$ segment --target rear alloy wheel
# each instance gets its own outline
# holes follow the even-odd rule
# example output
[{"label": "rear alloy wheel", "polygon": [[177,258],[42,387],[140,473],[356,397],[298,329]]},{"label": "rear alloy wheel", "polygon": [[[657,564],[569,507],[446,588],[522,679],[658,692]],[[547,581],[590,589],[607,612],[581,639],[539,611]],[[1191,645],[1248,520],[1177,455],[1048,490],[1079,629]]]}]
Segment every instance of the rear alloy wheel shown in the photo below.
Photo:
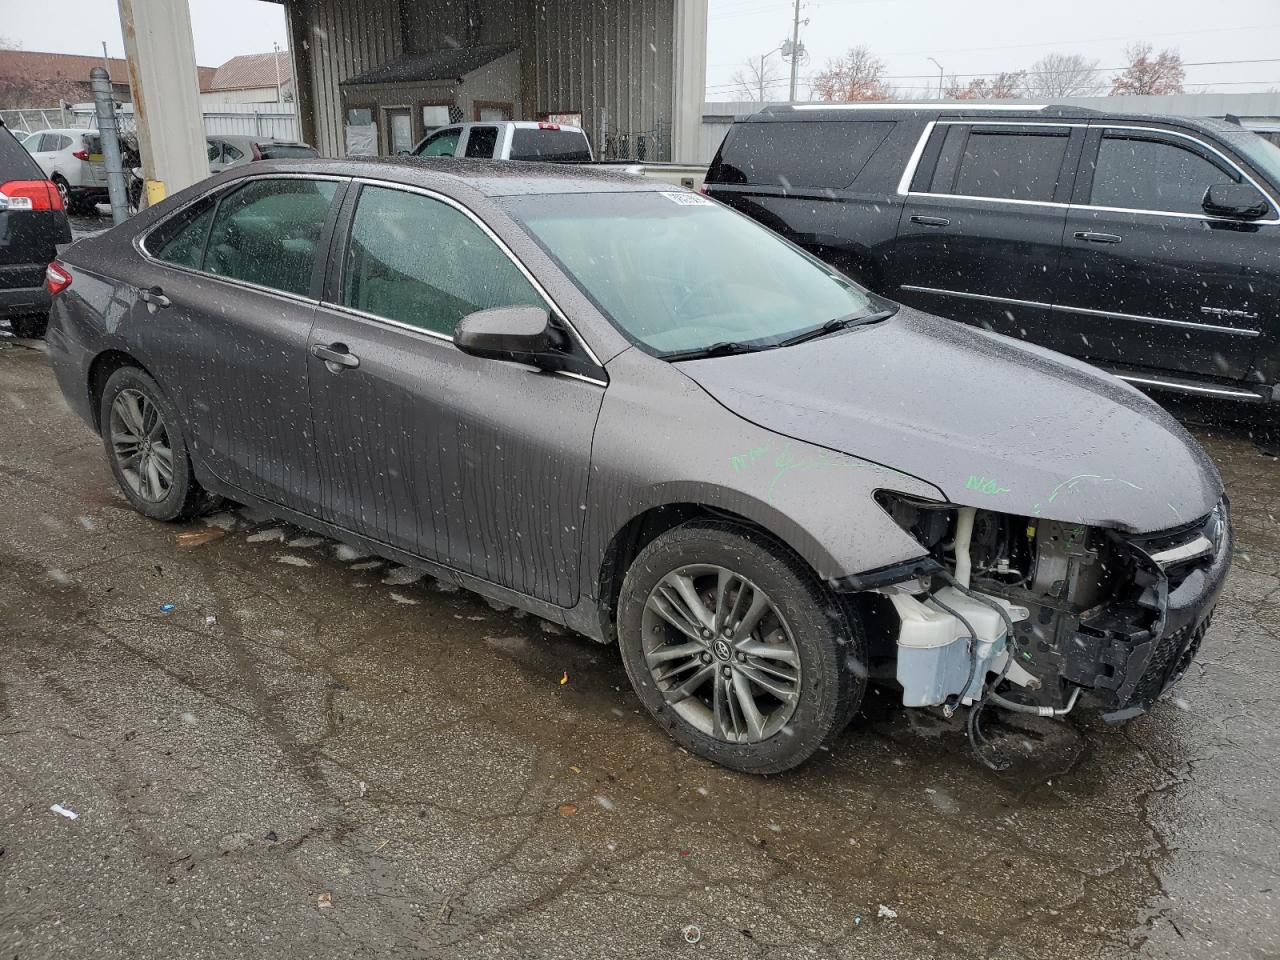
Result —
[{"label": "rear alloy wheel", "polygon": [[70,214],[73,210],[76,204],[67,182],[61,175],[55,175],[52,180],[58,192],[65,211]]},{"label": "rear alloy wheel", "polygon": [[189,518],[199,512],[206,499],[194,477],[176,410],[149,375],[136,367],[124,367],[112,374],[105,387],[100,406],[100,422],[107,457],[118,484],[135,509],[151,518],[165,521]]},{"label": "rear alloy wheel", "polygon": [[864,683],[850,664],[862,661],[865,655],[860,625],[851,624],[799,559],[783,546],[742,528],[716,522],[681,526],[661,536],[642,551],[625,577],[618,610],[619,641],[628,673],[642,702],[678,742],[700,755],[731,768],[756,773],[775,773],[801,763],[848,721],[861,698]]}]

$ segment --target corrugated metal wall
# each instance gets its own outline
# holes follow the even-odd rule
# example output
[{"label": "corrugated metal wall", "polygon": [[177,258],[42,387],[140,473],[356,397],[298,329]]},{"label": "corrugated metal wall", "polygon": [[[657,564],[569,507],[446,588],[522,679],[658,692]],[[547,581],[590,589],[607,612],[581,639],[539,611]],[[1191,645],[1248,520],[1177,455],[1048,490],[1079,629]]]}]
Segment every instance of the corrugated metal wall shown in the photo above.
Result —
[{"label": "corrugated metal wall", "polygon": [[342,104],[339,85],[344,80],[387,62],[403,53],[400,0],[363,0],[359,3],[350,3],[343,0],[314,0],[304,4],[296,4],[306,18],[311,55],[317,147],[325,156],[341,156],[344,151]]},{"label": "corrugated metal wall", "polygon": [[670,159],[673,96],[675,0],[634,0],[607,4],[590,0],[363,0],[358,4],[335,0],[289,0],[294,16],[303,19],[310,45],[317,146],[325,155],[341,156],[343,145],[340,82],[405,53],[467,43],[492,44],[515,42],[522,45],[523,104],[525,112],[581,112],[594,146],[603,155],[609,146],[631,158],[638,156],[639,138],[644,137],[646,159]]},{"label": "corrugated metal wall", "polygon": [[540,0],[531,3],[523,40],[536,109],[551,112],[581,112],[593,144],[603,156],[610,144],[630,157],[637,156],[638,137],[644,137],[647,159],[669,159],[673,103],[674,25],[674,0],[633,0],[627,3],[602,4],[585,0]]}]

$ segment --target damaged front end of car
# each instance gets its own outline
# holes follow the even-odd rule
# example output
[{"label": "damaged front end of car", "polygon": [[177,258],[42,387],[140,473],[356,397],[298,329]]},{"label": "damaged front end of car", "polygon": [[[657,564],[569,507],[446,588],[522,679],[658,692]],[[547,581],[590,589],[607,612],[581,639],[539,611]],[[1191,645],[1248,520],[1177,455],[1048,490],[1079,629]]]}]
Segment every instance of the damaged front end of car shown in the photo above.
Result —
[{"label": "damaged front end of car", "polygon": [[987,704],[1043,716],[1060,716],[1071,710],[1082,695],[1092,700],[1110,723],[1143,714],[1188,669],[1207,628],[1230,565],[1232,538],[1228,500],[1224,496],[1206,516],[1157,533],[1135,535],[1116,529],[934,502],[883,492],[877,498],[895,522],[926,550],[917,561],[844,579],[836,589],[874,594],[882,642],[872,647],[871,675],[900,684],[905,706],[941,706],[949,715],[963,705],[981,707]]}]

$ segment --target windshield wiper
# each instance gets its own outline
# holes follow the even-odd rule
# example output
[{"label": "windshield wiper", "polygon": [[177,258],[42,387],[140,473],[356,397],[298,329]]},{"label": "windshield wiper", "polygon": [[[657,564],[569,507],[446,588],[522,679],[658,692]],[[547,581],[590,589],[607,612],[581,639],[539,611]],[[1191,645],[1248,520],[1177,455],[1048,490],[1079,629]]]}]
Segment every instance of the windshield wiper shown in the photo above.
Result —
[{"label": "windshield wiper", "polygon": [[857,326],[879,322],[892,317],[897,311],[897,307],[865,314],[855,314],[834,318],[815,328],[800,333],[781,341],[778,346],[786,347],[822,337],[835,332]]},{"label": "windshield wiper", "polygon": [[659,358],[668,361],[677,361],[715,357],[752,352],[764,348],[756,346],[751,346],[735,341],[720,341],[707,346],[693,349],[664,354]]}]

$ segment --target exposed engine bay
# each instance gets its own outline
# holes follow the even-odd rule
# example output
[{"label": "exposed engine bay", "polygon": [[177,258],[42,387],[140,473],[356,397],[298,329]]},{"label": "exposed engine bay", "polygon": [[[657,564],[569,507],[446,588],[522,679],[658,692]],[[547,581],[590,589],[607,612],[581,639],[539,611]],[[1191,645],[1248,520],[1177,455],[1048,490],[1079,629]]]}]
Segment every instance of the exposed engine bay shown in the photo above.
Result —
[{"label": "exposed engine bay", "polygon": [[887,599],[893,610],[884,623],[896,642],[873,647],[872,675],[902,686],[904,706],[941,706],[948,716],[968,705],[970,737],[984,763],[978,717],[986,705],[1049,717],[1070,713],[1081,696],[1092,698],[1108,722],[1120,722],[1145,712],[1188,668],[1206,631],[1230,561],[1229,507],[1225,497],[1209,515],[1156,534],[1145,535],[882,494],[882,507],[928,551],[925,558],[859,584]]}]

